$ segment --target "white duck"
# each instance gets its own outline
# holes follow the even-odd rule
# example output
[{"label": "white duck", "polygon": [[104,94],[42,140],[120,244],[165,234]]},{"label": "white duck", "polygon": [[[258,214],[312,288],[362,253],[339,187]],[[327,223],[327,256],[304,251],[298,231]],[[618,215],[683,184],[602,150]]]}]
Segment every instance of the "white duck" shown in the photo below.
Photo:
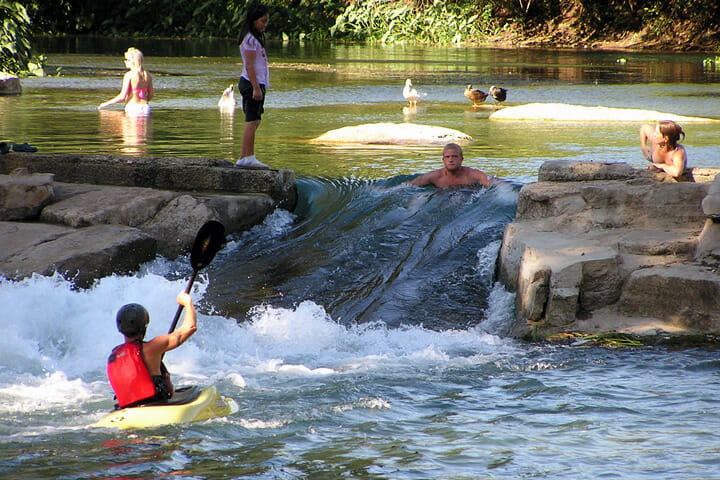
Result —
[{"label": "white duck", "polygon": [[412,83],[410,79],[406,79],[405,85],[403,91],[403,97],[408,101],[411,106],[415,105],[428,94],[423,92],[424,93],[418,92],[414,87],[413,89]]},{"label": "white duck", "polygon": [[218,106],[221,111],[228,111],[232,112],[235,110],[236,102],[234,92],[235,85],[230,85],[223,93],[220,100],[218,102]]}]

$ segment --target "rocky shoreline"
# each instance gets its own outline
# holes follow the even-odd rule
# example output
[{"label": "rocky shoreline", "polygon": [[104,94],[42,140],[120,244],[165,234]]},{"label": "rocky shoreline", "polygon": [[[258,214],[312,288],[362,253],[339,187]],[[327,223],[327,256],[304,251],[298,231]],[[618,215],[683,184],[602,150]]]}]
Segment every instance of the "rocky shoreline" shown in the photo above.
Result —
[{"label": "rocky shoreline", "polygon": [[172,259],[188,251],[200,226],[212,219],[224,224],[228,233],[241,232],[260,223],[278,207],[293,211],[297,202],[297,189],[294,172],[288,170],[252,169],[237,168],[227,160],[200,158],[129,157],[9,153],[0,156],[0,275],[15,281],[36,274],[51,275],[56,271],[80,287],[88,287],[97,279],[116,273],[129,273],[137,270],[141,264],[154,259],[158,254]]},{"label": "rocky shoreline", "polygon": [[635,169],[623,163],[607,163],[550,161],[541,166],[537,182],[522,186],[515,220],[506,227],[496,269],[497,278],[507,289],[516,293],[516,319],[510,330],[513,336],[528,339],[551,338],[573,333],[589,334],[615,332],[643,337],[687,337],[718,336],[720,332],[720,183],[717,169],[691,169],[679,183],[662,173]]}]

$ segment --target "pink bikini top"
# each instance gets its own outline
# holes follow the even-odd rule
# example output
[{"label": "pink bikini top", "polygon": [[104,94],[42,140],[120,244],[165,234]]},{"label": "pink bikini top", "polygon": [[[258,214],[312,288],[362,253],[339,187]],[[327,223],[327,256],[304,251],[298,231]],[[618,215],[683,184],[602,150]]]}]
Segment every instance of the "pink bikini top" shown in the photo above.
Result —
[{"label": "pink bikini top", "polygon": [[145,97],[148,92],[148,88],[132,88],[133,93],[137,93],[139,98],[142,99]]}]

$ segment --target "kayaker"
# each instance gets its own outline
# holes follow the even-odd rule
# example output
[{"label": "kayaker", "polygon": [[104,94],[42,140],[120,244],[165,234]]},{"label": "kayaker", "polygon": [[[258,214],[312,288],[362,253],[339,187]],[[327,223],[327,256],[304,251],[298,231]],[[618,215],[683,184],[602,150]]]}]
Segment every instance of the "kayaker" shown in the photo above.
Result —
[{"label": "kayaker", "polygon": [[176,302],[184,307],[184,317],[181,326],[172,333],[158,336],[145,343],[144,338],[149,320],[149,313],[143,306],[136,303],[127,304],[120,308],[116,317],[117,328],[125,337],[125,342],[115,347],[108,359],[107,369],[108,377],[115,394],[118,408],[126,408],[169,399],[174,392],[169,373],[162,360],[163,354],[178,347],[194,334],[197,329],[195,309],[190,295],[183,291],[178,294]]}]

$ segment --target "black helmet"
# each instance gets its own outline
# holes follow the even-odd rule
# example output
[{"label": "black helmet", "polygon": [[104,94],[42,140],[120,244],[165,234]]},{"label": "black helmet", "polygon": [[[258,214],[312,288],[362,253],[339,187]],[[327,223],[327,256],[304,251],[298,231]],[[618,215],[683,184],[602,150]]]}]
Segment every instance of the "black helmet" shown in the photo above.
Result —
[{"label": "black helmet", "polygon": [[119,331],[128,337],[137,337],[140,333],[144,337],[147,326],[149,322],[149,313],[143,306],[136,303],[133,303],[122,306],[117,314],[116,319],[117,327]]}]

